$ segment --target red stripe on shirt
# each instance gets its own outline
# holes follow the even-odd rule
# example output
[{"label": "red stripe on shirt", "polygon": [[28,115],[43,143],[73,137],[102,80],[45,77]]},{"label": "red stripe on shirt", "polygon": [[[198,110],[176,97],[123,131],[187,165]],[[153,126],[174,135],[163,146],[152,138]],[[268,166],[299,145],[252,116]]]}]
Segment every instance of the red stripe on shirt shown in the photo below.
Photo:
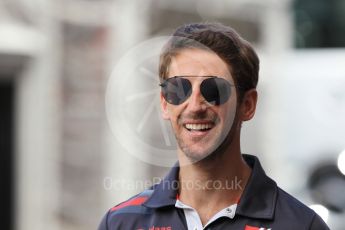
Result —
[{"label": "red stripe on shirt", "polygon": [[255,227],[247,225],[245,226],[245,230],[259,230],[260,228],[259,227]]},{"label": "red stripe on shirt", "polygon": [[114,207],[110,210],[111,212],[128,206],[138,206],[140,205],[146,201],[148,197],[139,197],[135,198],[131,200],[125,202]]}]

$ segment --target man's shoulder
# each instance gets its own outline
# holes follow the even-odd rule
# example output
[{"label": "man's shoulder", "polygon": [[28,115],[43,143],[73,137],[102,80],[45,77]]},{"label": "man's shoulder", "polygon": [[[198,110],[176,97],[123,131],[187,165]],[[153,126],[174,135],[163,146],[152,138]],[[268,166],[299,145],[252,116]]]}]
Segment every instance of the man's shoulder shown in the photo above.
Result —
[{"label": "man's shoulder", "polygon": [[124,201],[112,207],[109,211],[110,214],[115,215],[123,213],[138,213],[145,212],[146,210],[144,206],[142,205],[145,201],[149,199],[149,198],[152,194],[154,190],[152,189],[148,189],[144,191],[139,193]]},{"label": "man's shoulder", "polygon": [[135,195],[128,199],[116,205],[109,209],[105,216],[104,216],[98,229],[101,230],[109,229],[108,226],[112,226],[112,227],[116,226],[120,228],[122,224],[127,226],[131,223],[128,223],[128,216],[133,222],[133,218],[137,217],[138,218],[142,218],[146,215],[151,214],[152,209],[145,207],[143,204],[149,199],[153,192],[152,188],[144,191]]},{"label": "man's shoulder", "polygon": [[[306,229],[328,229],[328,228],[321,218],[310,208],[304,204],[295,197],[291,195],[282,189],[278,187],[278,194],[276,206],[275,211],[275,220],[279,219],[279,222],[281,222],[293,220],[295,222],[290,224],[302,225],[306,225]],[[314,228],[317,224],[319,228]]]},{"label": "man's shoulder", "polygon": [[311,216],[315,214],[315,212],[295,197],[284,190],[282,188],[278,187],[278,191],[277,204],[276,209],[290,211],[294,213],[303,214],[309,216]]}]

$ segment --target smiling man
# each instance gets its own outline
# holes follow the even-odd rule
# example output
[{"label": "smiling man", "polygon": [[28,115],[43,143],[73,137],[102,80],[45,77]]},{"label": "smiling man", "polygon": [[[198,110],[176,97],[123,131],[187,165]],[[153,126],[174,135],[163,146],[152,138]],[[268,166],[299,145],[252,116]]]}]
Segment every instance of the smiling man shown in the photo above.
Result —
[{"label": "smiling man", "polygon": [[198,23],[181,26],[174,33],[163,49],[160,59],[159,70],[162,116],[170,122],[178,144],[177,153],[179,161],[171,170],[162,182],[122,203],[109,210],[100,224],[99,230],[128,229],[191,229],[195,230],[208,229],[277,229],[281,230],[302,229],[322,230],[328,228],[318,215],[313,211],[279,188],[273,180],[266,176],[256,156],[242,154],[240,148],[240,135],[242,123],[251,119],[255,113],[257,98],[256,88],[258,80],[259,60],[253,48],[231,28],[220,24]]}]

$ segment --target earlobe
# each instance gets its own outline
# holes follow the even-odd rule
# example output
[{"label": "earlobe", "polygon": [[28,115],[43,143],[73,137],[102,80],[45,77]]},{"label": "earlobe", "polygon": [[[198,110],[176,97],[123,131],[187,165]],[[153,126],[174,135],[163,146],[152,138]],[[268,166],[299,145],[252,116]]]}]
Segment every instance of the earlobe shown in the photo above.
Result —
[{"label": "earlobe", "polygon": [[162,113],[162,118],[166,120],[170,120],[169,113],[167,107],[167,103],[162,94],[161,92],[160,95],[160,101]]},{"label": "earlobe", "polygon": [[247,91],[244,96],[241,105],[241,113],[242,121],[247,121],[251,119],[252,119],[255,114],[257,101],[258,95],[256,89],[252,89],[248,91]]}]

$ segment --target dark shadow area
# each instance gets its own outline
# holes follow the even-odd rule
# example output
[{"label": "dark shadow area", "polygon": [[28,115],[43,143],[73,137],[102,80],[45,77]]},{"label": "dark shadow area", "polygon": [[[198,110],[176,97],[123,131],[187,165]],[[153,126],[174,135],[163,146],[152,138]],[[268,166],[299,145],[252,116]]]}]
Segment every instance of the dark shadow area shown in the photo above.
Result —
[{"label": "dark shadow area", "polygon": [[332,48],[345,47],[345,0],[295,0],[293,5],[295,36],[295,48]]},{"label": "dark shadow area", "polygon": [[14,229],[13,223],[14,203],[14,152],[13,141],[14,127],[13,123],[14,113],[14,86],[13,81],[5,80],[0,82],[0,154],[0,165],[1,163],[0,170],[1,170],[0,175],[0,193],[2,201],[1,203],[2,205],[0,213],[0,218],[2,221],[2,225],[1,229],[6,229],[10,230]]}]

